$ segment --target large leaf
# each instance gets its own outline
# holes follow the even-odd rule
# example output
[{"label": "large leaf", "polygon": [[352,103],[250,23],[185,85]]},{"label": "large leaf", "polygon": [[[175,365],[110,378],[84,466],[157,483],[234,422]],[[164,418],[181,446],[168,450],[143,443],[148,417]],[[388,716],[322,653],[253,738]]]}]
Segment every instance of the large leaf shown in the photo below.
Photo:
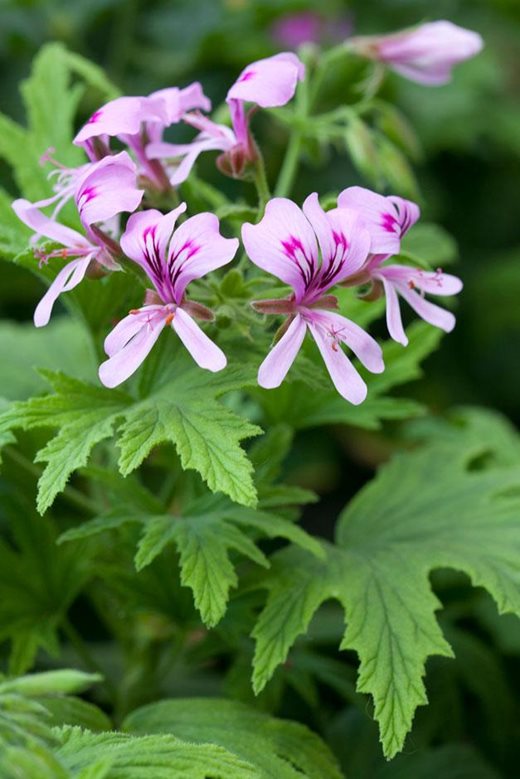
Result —
[{"label": "large leaf", "polygon": [[60,374],[47,372],[43,373],[55,390],[55,394],[16,403],[0,416],[0,433],[12,429],[59,428],[59,433],[37,454],[37,461],[47,463],[39,483],[38,509],[42,514],[65,486],[69,475],[75,470],[86,465],[91,449],[98,443],[110,437],[116,427],[120,452],[119,467],[122,474],[127,475],[141,464],[153,447],[166,442],[175,444],[183,469],[196,469],[212,491],[221,491],[240,504],[255,505],[256,493],[252,478],[252,465],[240,445],[241,440],[261,433],[261,429],[244,420],[217,400],[220,395],[250,381],[248,369],[229,369],[224,376],[207,375],[185,357],[179,356],[175,363],[176,376],[158,387],[152,386],[150,394],[142,399],[136,399],[125,393],[94,386]]},{"label": "large leaf", "polygon": [[340,779],[341,773],[332,755],[319,737],[299,723],[274,718],[253,708],[237,702],[218,698],[198,698],[168,700],[146,706],[132,713],[124,724],[125,730],[135,733],[169,733],[195,743],[209,743],[225,748],[255,768],[255,776],[262,779]]},{"label": "large leaf", "polygon": [[503,438],[503,421],[496,419],[497,430],[493,436],[487,416],[488,437],[484,441],[471,430],[475,417],[466,419],[466,427],[453,428],[452,435],[439,437],[432,445],[407,454],[400,454],[382,468],[376,478],[362,490],[340,516],[334,544],[324,544],[327,556],[325,563],[295,547],[276,554],[265,584],[270,588],[267,604],[254,630],[257,643],[254,665],[254,686],[259,691],[286,656],[297,635],[305,632],[316,609],[329,597],[339,600],[345,611],[347,627],[340,648],[356,650],[360,660],[358,690],[372,695],[385,755],[390,758],[401,749],[417,706],[427,702],[423,679],[427,657],[434,655],[450,656],[452,652],[434,616],[440,604],[430,588],[429,573],[436,568],[452,568],[468,573],[474,585],[486,588],[494,598],[501,613],[510,612],[520,616],[520,503],[520,456],[511,464],[498,465],[489,455]]}]

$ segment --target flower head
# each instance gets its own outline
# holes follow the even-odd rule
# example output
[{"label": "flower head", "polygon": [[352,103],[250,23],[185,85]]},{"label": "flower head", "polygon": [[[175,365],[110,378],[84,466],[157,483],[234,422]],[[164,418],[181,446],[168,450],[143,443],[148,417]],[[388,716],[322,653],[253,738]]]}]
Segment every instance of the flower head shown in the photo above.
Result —
[{"label": "flower head", "polygon": [[74,198],[86,235],[56,222],[53,217],[46,216],[40,209],[46,202],[32,203],[23,199],[14,200],[13,208],[18,217],[27,225],[36,231],[38,237],[42,236],[62,244],[63,248],[44,254],[37,252],[41,263],[56,258],[62,259],[75,258],[60,270],[35,310],[34,322],[37,327],[46,325],[49,321],[54,303],[60,294],[71,290],[81,282],[93,262],[110,270],[119,269],[113,254],[114,242],[96,226],[108,222],[121,213],[133,211],[139,206],[144,192],[136,187],[136,168],[126,151],[117,155],[105,158],[97,163],[90,164],[88,170],[77,179]]},{"label": "flower head", "polygon": [[253,307],[266,313],[287,313],[289,317],[287,329],[259,368],[258,383],[265,388],[277,387],[283,381],[299,350],[308,329],[318,346],[336,389],[346,399],[357,405],[365,399],[367,390],[365,383],[341,348],[342,342],[350,347],[367,369],[373,372],[380,372],[384,369],[381,350],[376,341],[353,322],[330,310],[337,305],[335,298],[327,293],[330,288],[364,266],[370,247],[370,236],[357,213],[344,209],[334,209],[325,213],[319,204],[317,194],[312,194],[306,200],[302,209],[286,198],[275,198],[268,203],[263,219],[257,225],[245,224],[242,230],[242,238],[249,257],[257,265],[292,287],[293,293],[288,299],[281,301],[259,301]]},{"label": "flower head", "polygon": [[479,53],[483,45],[481,36],[477,33],[458,26],[448,21],[441,20],[421,25],[415,28],[384,36],[370,36],[354,38],[349,42],[350,46],[365,56],[381,61],[403,76],[418,83],[433,86],[442,85],[450,82],[453,66]]},{"label": "flower head", "polygon": [[212,313],[202,305],[186,299],[185,290],[190,282],[232,261],[238,247],[238,239],[226,239],[220,235],[218,218],[211,213],[202,213],[188,219],[175,229],[178,216],[186,210],[186,204],[182,205],[164,216],[158,210],[147,210],[131,216],[121,240],[121,246],[126,256],[141,266],[154,286],[148,293],[143,306],[130,312],[105,339],[105,350],[109,358],[100,366],[99,376],[105,386],[115,387],[132,375],[149,353],[165,326],[172,326],[196,362],[202,367],[212,371],[219,371],[227,365],[225,355],[205,334],[192,318],[212,319]]},{"label": "flower head", "polygon": [[358,212],[370,234],[371,240],[370,254],[360,270],[344,280],[349,285],[370,282],[385,292],[387,324],[391,338],[406,346],[408,342],[402,323],[398,295],[405,299],[422,319],[448,332],[456,326],[454,314],[424,299],[425,294],[445,296],[456,294],[462,289],[462,282],[457,277],[444,273],[441,269],[431,272],[403,265],[384,265],[390,257],[399,253],[401,239],[419,218],[420,210],[416,203],[394,196],[386,197],[359,187],[352,187],[343,191],[338,198],[338,207]]}]

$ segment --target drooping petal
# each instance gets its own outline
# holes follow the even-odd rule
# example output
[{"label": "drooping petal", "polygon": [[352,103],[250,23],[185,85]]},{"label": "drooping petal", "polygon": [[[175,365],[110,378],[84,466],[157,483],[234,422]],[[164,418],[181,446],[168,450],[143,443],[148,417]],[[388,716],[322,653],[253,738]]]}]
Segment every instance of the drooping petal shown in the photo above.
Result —
[{"label": "drooping petal", "polygon": [[289,327],[283,336],[271,350],[260,366],[258,373],[258,384],[262,387],[268,389],[277,387],[281,384],[294,361],[300,349],[306,333],[306,324],[301,316],[297,315],[291,323]]},{"label": "drooping petal", "polygon": [[313,286],[316,295],[321,294],[333,285],[358,272],[365,262],[369,254],[371,243],[370,235],[358,213],[346,208],[338,208],[324,212],[319,203],[317,193],[312,193],[303,204],[303,212],[312,225],[319,241],[322,255],[322,261],[320,269],[315,279]]},{"label": "drooping petal", "polygon": [[301,300],[318,269],[318,248],[314,231],[300,208],[290,200],[283,198],[274,198],[267,203],[264,216],[260,222],[255,225],[248,223],[244,224],[242,230],[242,239],[248,256],[256,265],[280,279],[293,288],[297,301]]},{"label": "drooping petal", "polygon": [[386,300],[386,317],[387,327],[390,335],[393,340],[405,346],[408,344],[408,339],[404,330],[401,315],[399,301],[397,293],[393,283],[387,280],[384,275],[378,278],[383,283]]},{"label": "drooping petal", "polygon": [[211,102],[204,93],[200,82],[195,82],[190,85],[182,89],[175,87],[165,88],[154,92],[149,95],[150,98],[159,98],[164,102],[168,120],[168,124],[178,123],[185,112],[196,109],[200,109],[209,112],[211,109]]},{"label": "drooping petal", "polygon": [[220,348],[209,338],[189,315],[181,308],[177,308],[173,319],[171,325],[197,364],[201,367],[216,373],[226,367],[227,362],[226,357]]},{"label": "drooping petal", "polygon": [[455,316],[450,312],[426,300],[420,293],[410,289],[406,286],[400,284],[396,284],[397,291],[409,304],[422,319],[431,324],[447,332],[451,332],[455,326],[456,320]]},{"label": "drooping petal", "polygon": [[145,271],[156,287],[165,302],[172,302],[167,300],[167,293],[170,288],[166,264],[167,248],[178,216],[186,210],[186,204],[182,203],[175,209],[165,215],[155,209],[151,209],[133,214],[129,219],[125,231],[120,240],[121,248],[125,255],[140,265]]},{"label": "drooping petal", "polygon": [[384,369],[382,349],[375,339],[357,324],[343,316],[331,311],[318,310],[312,310],[311,317],[313,322],[320,325],[332,341],[345,343],[357,357],[364,366],[373,373],[381,373]]},{"label": "drooping petal", "polygon": [[400,248],[400,239],[405,233],[419,218],[420,211],[418,206],[410,201],[400,198],[383,196],[364,188],[355,186],[346,189],[338,196],[338,206],[359,212],[371,236],[371,254],[393,255],[398,253]]},{"label": "drooping petal", "polygon": [[84,277],[92,258],[91,256],[87,256],[72,261],[62,268],[37,306],[34,313],[34,323],[36,327],[41,327],[48,324],[52,312],[53,306],[60,294],[70,291],[80,283]]},{"label": "drooping petal", "polygon": [[119,322],[107,336],[104,342],[104,351],[110,358],[118,352],[142,329],[145,313],[151,318],[155,314],[163,313],[164,307],[161,305],[144,306],[135,312],[131,313]]},{"label": "drooping petal", "polygon": [[106,221],[123,212],[133,212],[139,205],[145,191],[137,188],[136,180],[137,172],[135,164],[126,151],[116,155],[103,158],[100,162],[92,164],[87,175],[82,177],[76,190],[75,199],[82,222],[85,226]]},{"label": "drooping petal", "polygon": [[218,218],[212,213],[202,213],[189,218],[177,228],[173,234],[169,245],[167,262],[168,270],[174,301],[180,304],[186,287],[192,280],[199,278],[231,261],[235,255],[239,245],[238,239],[234,238],[228,239],[220,235]]},{"label": "drooping petal", "polygon": [[158,159],[162,160],[173,159],[179,159],[179,163],[173,167],[173,171],[169,173],[169,179],[172,186],[177,186],[187,179],[199,155],[206,151],[216,150],[225,151],[232,147],[234,141],[223,135],[212,137],[206,137],[198,136],[191,144],[173,144],[162,142],[150,143],[146,148],[146,152],[150,159]]},{"label": "drooping petal", "polygon": [[[146,308],[135,314],[131,314],[116,326],[121,334],[125,329],[127,319],[132,318],[132,325],[128,327],[127,332],[129,339],[120,350],[112,354],[109,359],[102,363],[99,368],[99,378],[106,387],[112,388],[117,386],[130,377],[142,363],[151,350],[167,322],[167,318],[162,311],[149,313]],[[140,321],[141,327],[136,331],[134,321]]]},{"label": "drooping petal", "polygon": [[308,323],[312,335],[319,349],[331,378],[338,392],[347,400],[355,405],[362,403],[365,399],[367,394],[367,386],[347,356],[342,350],[334,335],[330,333],[322,323],[309,318]]},{"label": "drooping petal", "polygon": [[298,81],[303,80],[305,73],[305,67],[295,54],[289,52],[285,52],[252,63],[244,69],[235,83],[228,92],[226,101],[237,100],[251,102],[265,108],[285,105],[294,95]]},{"label": "drooping petal", "polygon": [[77,145],[82,145],[92,138],[102,136],[138,135],[142,124],[146,122],[158,122],[165,127],[169,124],[169,120],[167,106],[164,100],[151,97],[126,96],[117,98],[104,105],[94,113],[72,141]]},{"label": "drooping petal", "polygon": [[36,205],[24,199],[17,199],[12,204],[13,209],[21,221],[38,233],[67,247],[84,250],[92,247],[86,238],[76,231],[56,222],[42,213]]}]

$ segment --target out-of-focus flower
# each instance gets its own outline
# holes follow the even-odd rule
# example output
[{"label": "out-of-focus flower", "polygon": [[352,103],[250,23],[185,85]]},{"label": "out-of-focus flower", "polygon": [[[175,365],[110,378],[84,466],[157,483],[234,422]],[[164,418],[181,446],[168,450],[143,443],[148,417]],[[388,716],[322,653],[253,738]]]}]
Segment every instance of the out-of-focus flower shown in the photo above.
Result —
[{"label": "out-of-focus flower", "polygon": [[109,270],[120,269],[114,257],[118,252],[118,245],[98,227],[111,220],[122,212],[133,212],[140,204],[143,194],[136,186],[136,166],[125,151],[120,154],[105,158],[99,162],[90,164],[86,175],[82,175],[76,183],[74,198],[86,236],[55,221],[41,212],[43,200],[35,204],[23,199],[14,200],[13,208],[18,217],[27,225],[36,231],[38,237],[44,237],[62,244],[64,248],[45,254],[40,251],[35,252],[42,263],[52,258],[74,258],[62,268],[39,303],[34,314],[34,322],[37,327],[45,326],[49,321],[54,303],[61,293],[70,291],[80,283],[93,264]]},{"label": "out-of-focus flower", "polygon": [[277,19],[270,28],[271,35],[274,41],[284,47],[295,49],[305,43],[321,43],[328,42],[332,43],[340,41],[352,34],[353,23],[346,15],[335,19],[327,18],[316,12],[309,10],[285,15]]},{"label": "out-of-focus flower", "polygon": [[352,350],[369,371],[380,373],[384,368],[381,349],[375,340],[356,324],[331,310],[337,307],[337,300],[327,293],[330,288],[361,269],[365,263],[370,249],[370,236],[358,214],[347,209],[334,209],[325,213],[319,204],[318,197],[315,193],[307,197],[302,210],[293,202],[284,198],[273,198],[267,205],[264,217],[258,225],[244,224],[242,231],[242,238],[249,257],[257,265],[292,287],[294,293],[286,299],[258,301],[253,304],[256,310],[269,314],[287,314],[288,318],[282,328],[283,333],[259,369],[258,382],[263,388],[275,388],[283,381],[299,350],[308,329],[317,344],[336,389],[344,398],[357,405],[366,398],[367,386],[340,346],[343,342]]},{"label": "out-of-focus flower", "polygon": [[226,239],[220,235],[218,217],[209,213],[202,213],[188,219],[175,230],[177,217],[187,209],[184,203],[165,216],[156,210],[148,210],[132,215],[128,221],[127,228],[121,239],[121,246],[126,256],[142,267],[154,286],[155,290],[148,290],[144,306],[129,313],[106,338],[104,348],[109,358],[100,366],[99,375],[103,385],[114,388],[132,375],[149,353],[165,326],[171,326],[199,366],[214,372],[224,369],[227,359],[217,345],[202,331],[192,317],[210,321],[213,317],[212,312],[201,304],[187,299],[184,292],[190,282],[230,262],[238,249],[238,239]]},{"label": "out-of-focus flower", "polygon": [[[284,105],[292,99],[299,81],[304,78],[305,69],[303,64],[294,53],[284,52],[253,63],[245,68],[228,92],[226,100],[230,109],[232,128],[217,124],[199,113],[193,114],[188,113],[183,117],[184,121],[202,131],[190,144],[179,145],[159,142],[151,143],[147,148],[147,154],[154,159],[174,159],[178,162],[173,167],[170,179],[173,186],[184,181],[200,153],[209,150],[219,150],[223,152],[218,161],[220,169],[227,174],[236,177],[241,177],[246,165],[256,159],[257,151],[249,129],[249,119],[256,106],[264,108],[272,108]],[[246,113],[246,103],[252,104],[253,108]]]},{"label": "out-of-focus flower", "polygon": [[431,272],[403,265],[384,265],[385,261],[400,251],[400,240],[419,218],[420,210],[416,203],[394,196],[386,197],[360,187],[351,187],[339,194],[338,207],[358,212],[370,233],[371,239],[370,255],[363,267],[343,283],[350,285],[370,283],[375,287],[371,294],[385,292],[387,325],[391,338],[404,345],[408,344],[401,317],[398,296],[403,297],[422,319],[449,333],[455,326],[455,315],[426,300],[424,294],[447,296],[456,294],[462,290],[462,282],[455,276],[443,273],[441,269]]},{"label": "out-of-focus flower", "polygon": [[170,186],[161,166],[147,155],[146,148],[149,143],[160,141],[165,128],[180,121],[184,113],[196,109],[211,110],[210,100],[205,96],[200,83],[196,82],[183,89],[173,87],[157,91],[146,97],[133,96],[116,98],[103,106],[93,114],[75,137],[74,143],[84,148],[90,159],[97,160],[110,153],[110,137],[116,137],[133,151],[139,167],[139,172],[151,185],[160,189]]},{"label": "out-of-focus flower", "polygon": [[348,41],[348,46],[362,55],[382,62],[401,75],[420,84],[434,86],[446,84],[451,80],[452,70],[455,65],[474,56],[482,49],[483,43],[481,36],[477,33],[458,26],[448,21],[441,20],[421,25],[415,28],[402,31],[389,35],[356,37]]}]

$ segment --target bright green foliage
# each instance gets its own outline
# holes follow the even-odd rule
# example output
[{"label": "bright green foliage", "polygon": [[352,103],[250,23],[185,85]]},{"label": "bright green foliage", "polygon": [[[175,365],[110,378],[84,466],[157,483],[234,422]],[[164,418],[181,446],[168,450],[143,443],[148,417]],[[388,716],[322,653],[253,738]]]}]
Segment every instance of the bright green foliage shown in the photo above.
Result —
[{"label": "bright green foliage", "polygon": [[247,373],[230,369],[225,377],[208,377],[181,357],[176,364],[179,375],[159,387],[142,400],[135,400],[126,393],[93,386],[58,373],[42,372],[55,390],[55,394],[16,403],[0,417],[0,432],[12,429],[59,428],[59,433],[37,454],[37,461],[47,463],[39,482],[38,509],[42,514],[65,486],[70,473],[86,464],[91,450],[98,443],[110,437],[117,426],[119,451],[119,466],[122,474],[127,475],[141,464],[153,447],[166,442],[175,444],[183,469],[197,469],[211,490],[224,492],[237,502],[247,505],[255,505],[256,493],[252,479],[252,465],[239,444],[242,440],[262,432],[258,427],[247,422],[218,402],[217,397],[247,380]]},{"label": "bright green foliage", "polygon": [[497,431],[484,440],[473,433],[471,416],[467,428],[410,454],[399,454],[381,469],[376,479],[361,491],[341,515],[336,532],[336,545],[323,544],[328,557],[324,563],[295,548],[279,552],[265,583],[270,591],[267,605],[254,630],[257,643],[253,686],[260,691],[279,663],[284,661],[295,638],[306,630],[316,609],[329,597],[339,600],[345,611],[347,625],[341,649],[355,649],[360,659],[358,690],[372,695],[385,754],[390,758],[401,749],[417,706],[427,702],[423,678],[426,659],[433,654],[449,656],[453,654],[433,614],[440,604],[432,592],[428,579],[430,571],[444,566],[466,572],[474,584],[486,588],[495,599],[501,613],[511,612],[520,616],[520,579],[518,561],[520,550],[520,499],[514,491],[520,477],[520,457],[511,465],[497,466],[493,461],[485,470],[471,468],[485,455],[497,451],[497,441],[504,439],[503,422],[496,420]]},{"label": "bright green foliage", "polygon": [[254,776],[262,779],[340,779],[341,773],[332,755],[320,739],[303,725],[271,717],[253,708],[237,702],[218,698],[168,700],[146,706],[132,713],[124,724],[125,730],[135,733],[172,733],[180,738],[197,743],[210,743],[224,748],[254,767]]},{"label": "bright green foliage", "polygon": [[135,558],[136,568],[140,570],[151,563],[168,544],[174,544],[179,554],[181,583],[192,589],[196,606],[205,624],[211,627],[218,623],[226,611],[230,589],[237,586],[238,580],[231,554],[236,552],[264,567],[270,566],[268,560],[244,528],[255,531],[263,536],[285,538],[315,555],[323,556],[320,544],[291,522],[269,513],[245,507],[238,507],[225,500],[203,499],[186,507],[181,516],[165,515],[148,516],[130,511],[123,514],[97,518],[65,533],[59,541],[64,541],[85,538],[104,531],[115,529],[130,522],[142,522],[144,527]]},{"label": "bright green foliage", "polygon": [[355,407],[345,402],[333,388],[309,393],[300,381],[287,382],[275,390],[263,391],[257,390],[261,403],[271,421],[287,423],[298,430],[322,425],[343,423],[369,429],[379,429],[383,420],[408,418],[422,413],[422,407],[416,401],[389,396],[388,391],[421,375],[420,362],[437,347],[443,332],[422,322],[416,322],[408,328],[409,345],[405,348],[395,342],[387,341],[383,347],[385,371],[378,375],[363,374],[368,384],[368,396],[364,403]]}]

